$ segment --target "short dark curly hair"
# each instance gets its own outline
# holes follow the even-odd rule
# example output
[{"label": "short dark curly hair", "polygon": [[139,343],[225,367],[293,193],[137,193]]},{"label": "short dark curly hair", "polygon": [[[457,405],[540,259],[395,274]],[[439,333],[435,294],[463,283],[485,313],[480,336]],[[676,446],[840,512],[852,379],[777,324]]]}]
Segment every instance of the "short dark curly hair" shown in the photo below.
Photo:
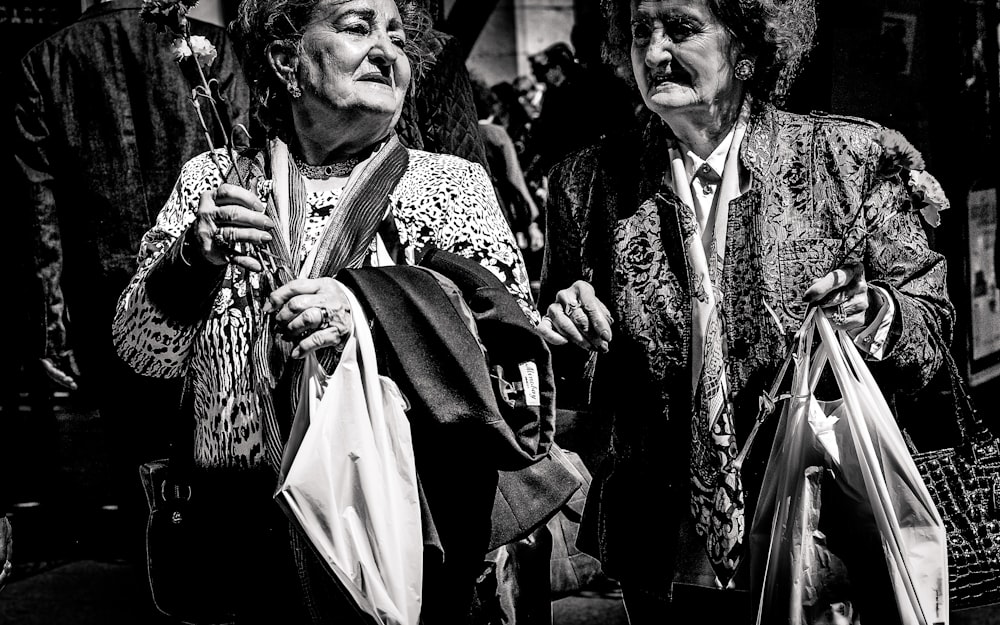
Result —
[{"label": "short dark curly hair", "polygon": [[[706,0],[709,8],[747,53],[756,59],[756,70],[749,82],[750,92],[757,98],[777,104],[781,104],[812,48],[816,29],[815,0]],[[601,0],[602,14],[607,23],[607,37],[602,45],[604,58],[632,80],[630,49],[631,45],[631,4],[636,0]]]},{"label": "short dark curly hair", "polygon": [[[284,42],[297,47],[301,45],[302,30],[308,24],[314,9],[321,0],[240,0],[236,18],[230,23],[229,28],[250,92],[251,115],[270,138],[276,136],[288,141],[292,135],[292,120],[288,95],[285,87],[270,65],[267,46],[276,42]],[[411,89],[434,59],[439,47],[430,35],[432,23],[430,15],[419,0],[395,0],[406,34],[404,52],[410,61],[412,69]]]}]

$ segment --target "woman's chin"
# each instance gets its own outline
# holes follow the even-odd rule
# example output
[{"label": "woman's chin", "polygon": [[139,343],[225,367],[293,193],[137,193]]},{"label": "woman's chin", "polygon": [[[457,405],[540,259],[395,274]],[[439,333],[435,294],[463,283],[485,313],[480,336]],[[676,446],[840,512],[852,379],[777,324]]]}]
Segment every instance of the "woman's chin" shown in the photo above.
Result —
[{"label": "woman's chin", "polygon": [[648,108],[654,112],[662,114],[688,107],[696,103],[697,99],[696,95],[691,89],[678,85],[670,85],[650,89],[646,96],[645,101]]}]

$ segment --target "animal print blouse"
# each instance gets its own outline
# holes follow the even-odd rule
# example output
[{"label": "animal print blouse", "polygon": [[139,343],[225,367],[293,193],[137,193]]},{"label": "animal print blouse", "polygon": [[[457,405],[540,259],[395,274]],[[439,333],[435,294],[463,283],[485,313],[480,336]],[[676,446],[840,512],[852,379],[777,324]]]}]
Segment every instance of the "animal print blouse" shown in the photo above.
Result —
[{"label": "animal print blouse", "polygon": [[[146,234],[138,257],[139,269],[119,300],[114,327],[114,339],[119,355],[140,374],[157,377],[186,376],[194,401],[196,465],[207,467],[248,467],[260,465],[264,459],[259,405],[251,386],[249,370],[251,340],[261,321],[260,304],[269,293],[262,292],[258,275],[230,265],[207,318],[192,324],[182,324],[164,315],[147,296],[145,280],[154,264],[196,218],[200,195],[222,184],[216,167],[206,152],[185,164],[170,198],[161,211],[154,227]],[[481,166],[453,156],[409,150],[409,166],[389,198],[395,223],[406,258],[412,258],[429,244],[476,260],[506,284],[532,322],[538,323],[523,259],[499,206],[487,174]],[[372,250],[368,263],[379,264],[383,256]],[[229,169],[229,160],[220,152],[223,169]]]}]

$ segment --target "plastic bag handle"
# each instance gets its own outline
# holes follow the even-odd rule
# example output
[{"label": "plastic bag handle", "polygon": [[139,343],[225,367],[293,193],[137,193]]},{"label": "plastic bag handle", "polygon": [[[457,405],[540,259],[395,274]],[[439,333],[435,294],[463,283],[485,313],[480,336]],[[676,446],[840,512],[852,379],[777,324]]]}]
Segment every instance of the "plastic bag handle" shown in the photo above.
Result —
[{"label": "plastic bag handle", "polygon": [[[858,386],[865,384],[856,367],[859,363],[863,365],[853,343],[840,331],[835,331],[821,308],[816,314],[815,323],[821,339],[828,347],[829,363],[848,408],[852,413],[863,414],[860,410],[861,398],[857,396],[858,389],[845,384],[847,376]],[[882,506],[873,506],[876,521],[883,538],[885,547],[900,573],[899,578],[912,605],[918,608],[914,612],[919,622],[926,625],[926,613],[922,606],[906,564],[901,538],[897,531],[892,531],[893,526],[889,521],[890,516]],[[886,506],[891,506],[891,500],[886,483],[882,480],[876,480],[872,467],[862,460],[860,464],[866,488],[870,491],[875,490]],[[851,431],[856,445],[866,450],[869,457],[876,458],[875,445],[866,422],[859,427],[852,427]],[[846,350],[854,350],[855,362],[849,363],[849,359]],[[837,335],[842,335],[840,341]]]}]

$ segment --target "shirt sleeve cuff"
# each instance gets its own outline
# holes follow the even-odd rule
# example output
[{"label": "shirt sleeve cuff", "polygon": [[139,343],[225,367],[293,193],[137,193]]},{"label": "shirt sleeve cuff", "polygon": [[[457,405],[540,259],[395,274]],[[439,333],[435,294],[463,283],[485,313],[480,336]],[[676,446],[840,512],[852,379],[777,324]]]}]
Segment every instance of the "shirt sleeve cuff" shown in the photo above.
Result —
[{"label": "shirt sleeve cuff", "polygon": [[870,288],[877,290],[881,297],[883,304],[872,323],[860,332],[854,339],[855,345],[865,354],[868,359],[881,361],[885,353],[891,328],[896,312],[896,307],[892,297],[886,290],[878,286],[870,285]]}]

